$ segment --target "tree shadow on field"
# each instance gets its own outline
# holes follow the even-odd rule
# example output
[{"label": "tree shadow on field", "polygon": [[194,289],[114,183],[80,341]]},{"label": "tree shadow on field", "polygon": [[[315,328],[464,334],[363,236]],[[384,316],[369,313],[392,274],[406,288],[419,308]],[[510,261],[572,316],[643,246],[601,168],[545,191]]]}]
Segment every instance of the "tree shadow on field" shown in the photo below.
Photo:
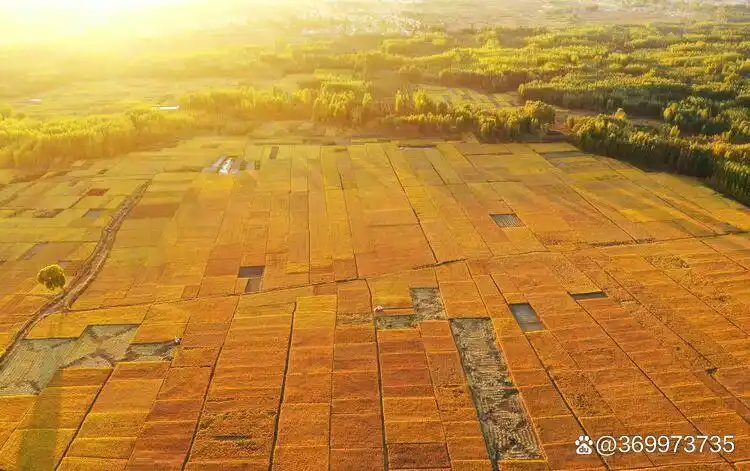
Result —
[{"label": "tree shadow on field", "polygon": [[[58,386],[60,356],[66,355],[71,341],[59,339],[43,339],[44,345],[55,341],[64,346],[58,351],[47,350],[43,348],[35,351],[36,355],[27,356],[33,349],[18,353],[5,367],[15,370],[6,372],[17,381],[14,385],[39,391],[33,406],[26,414],[0,450],[0,469],[4,471],[51,471],[56,468],[70,442],[75,434],[77,424],[65,422],[77,419],[69,413],[75,411],[75,403],[82,403],[83,398],[72,389]],[[15,394],[26,394],[17,391]]]},{"label": "tree shadow on field", "polygon": [[52,471],[57,467],[68,444],[72,439],[75,433],[74,429],[63,430],[63,409],[67,388],[61,387],[55,387],[55,380],[60,373],[58,362],[51,361],[49,367],[54,369],[51,380],[47,387],[41,390],[34,405],[17,429],[15,433],[20,435],[19,439],[20,448],[17,456],[16,469],[20,471]]},{"label": "tree shadow on field", "polygon": [[55,469],[67,444],[76,430],[63,430],[59,428],[63,403],[64,388],[47,388],[38,396],[34,405],[18,426],[13,434],[6,442],[0,453],[0,469],[10,471],[50,471]]}]

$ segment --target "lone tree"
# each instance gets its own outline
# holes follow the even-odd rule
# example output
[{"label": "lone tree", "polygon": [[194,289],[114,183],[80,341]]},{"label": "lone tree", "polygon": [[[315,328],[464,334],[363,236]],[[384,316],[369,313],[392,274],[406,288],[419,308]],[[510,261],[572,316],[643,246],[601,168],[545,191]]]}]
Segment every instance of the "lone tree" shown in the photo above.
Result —
[{"label": "lone tree", "polygon": [[65,286],[66,280],[65,274],[63,268],[56,264],[45,267],[40,270],[37,277],[37,281],[45,286],[48,290],[53,291],[61,289]]}]

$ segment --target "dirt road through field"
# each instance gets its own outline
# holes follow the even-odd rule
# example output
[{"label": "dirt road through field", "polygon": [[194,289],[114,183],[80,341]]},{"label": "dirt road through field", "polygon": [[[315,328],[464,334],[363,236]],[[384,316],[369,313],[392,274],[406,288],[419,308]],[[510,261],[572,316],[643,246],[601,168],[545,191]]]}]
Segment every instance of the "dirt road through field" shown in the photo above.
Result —
[{"label": "dirt road through field", "polygon": [[66,311],[84,291],[97,275],[103,266],[115,241],[116,235],[123,221],[140,200],[150,184],[150,180],[145,182],[123,201],[109,222],[103,229],[98,243],[93,252],[84,263],[76,277],[57,295],[41,308],[18,334],[13,343],[0,358],[0,371],[4,368],[5,362],[20,340],[24,338],[37,322],[46,316],[59,311]]}]

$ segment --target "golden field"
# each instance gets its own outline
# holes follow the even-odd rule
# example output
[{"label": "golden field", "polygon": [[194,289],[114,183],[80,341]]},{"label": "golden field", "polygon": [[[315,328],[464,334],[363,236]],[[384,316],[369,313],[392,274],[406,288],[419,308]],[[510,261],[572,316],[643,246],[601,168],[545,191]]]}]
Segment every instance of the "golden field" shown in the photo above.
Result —
[{"label": "golden field", "polygon": [[[499,469],[750,469],[750,336],[750,210],[689,179],[642,170],[612,159],[585,154],[565,143],[487,144],[452,141],[357,142],[346,145],[293,144],[242,138],[206,137],[181,142],[177,147],[75,166],[30,182],[13,182],[13,170],[2,174],[0,229],[0,351],[8,347],[50,296],[35,281],[38,268],[65,260],[69,279],[91,254],[106,223],[126,197],[147,181],[148,189],[121,226],[102,270],[68,312],[51,314],[33,325],[24,341],[79,338],[91,326],[133,325],[132,345],[180,340],[169,359],[158,361],[113,360],[111,366],[60,368],[33,394],[0,394],[0,469],[78,470],[173,469],[320,470],[493,469],[450,324],[454,319],[487,318],[541,453],[537,459],[499,461]],[[597,437],[606,434],[734,434],[734,453],[627,454],[608,458],[576,455],[573,441],[581,434]],[[415,310],[410,289],[439,289],[446,319],[426,320],[411,328],[375,329],[375,316],[408,316]],[[544,329],[524,333],[508,307],[525,303],[534,308]],[[245,165],[225,175],[210,167],[223,154]],[[490,215],[511,215],[518,221],[501,228]],[[263,267],[260,282],[250,283],[258,275],[241,267]],[[571,296],[603,292],[595,299]]]}]

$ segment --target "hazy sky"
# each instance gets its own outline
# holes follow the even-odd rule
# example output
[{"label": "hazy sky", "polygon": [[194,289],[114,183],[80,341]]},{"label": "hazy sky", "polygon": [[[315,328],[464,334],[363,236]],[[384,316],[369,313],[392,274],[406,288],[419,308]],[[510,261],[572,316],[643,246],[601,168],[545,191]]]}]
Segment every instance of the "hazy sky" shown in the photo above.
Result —
[{"label": "hazy sky", "polygon": [[62,15],[66,21],[78,21],[87,22],[100,18],[109,18],[129,12],[139,11],[155,6],[164,6],[190,3],[191,0],[19,0],[0,0],[0,14],[12,16],[16,18],[29,19],[34,18],[44,20],[53,19],[58,15]]},{"label": "hazy sky", "polygon": [[136,8],[156,4],[179,3],[184,0],[25,0],[21,1],[9,0],[0,0],[0,8],[15,10],[92,10],[119,10],[131,8]]}]

